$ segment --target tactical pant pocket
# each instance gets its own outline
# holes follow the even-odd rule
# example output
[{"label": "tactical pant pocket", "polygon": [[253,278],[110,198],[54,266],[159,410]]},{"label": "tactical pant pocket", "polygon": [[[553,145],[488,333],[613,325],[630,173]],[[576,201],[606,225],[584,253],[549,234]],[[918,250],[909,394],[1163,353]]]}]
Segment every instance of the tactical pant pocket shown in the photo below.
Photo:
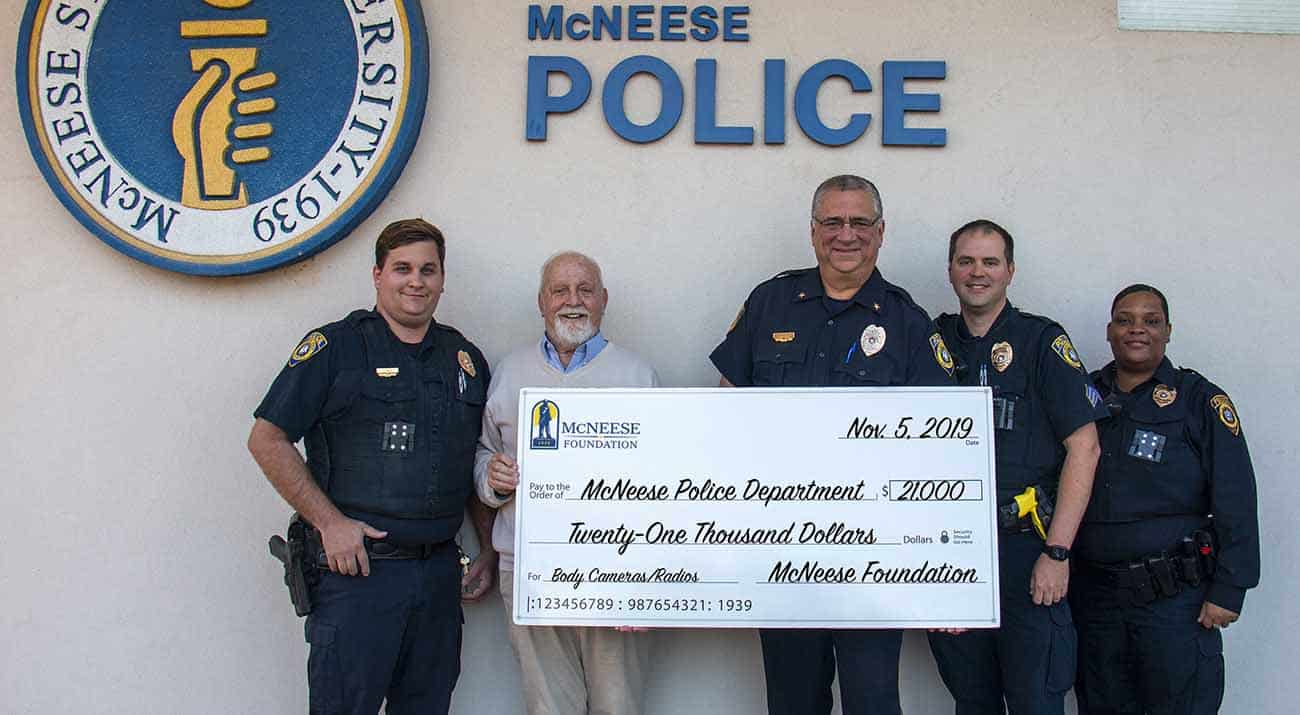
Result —
[{"label": "tactical pant pocket", "polygon": [[1046,691],[1054,694],[1066,692],[1072,687],[1075,679],[1078,649],[1077,634],[1072,618],[1072,614],[1067,601],[1063,600],[1049,608],[1052,629],[1050,650],[1048,659]]},{"label": "tactical pant pocket", "polygon": [[306,624],[306,640],[310,645],[308,664],[309,710],[310,715],[325,715],[342,712],[343,703],[342,692],[343,680],[340,666],[335,626],[309,618]]},{"label": "tactical pant pocket", "polygon": [[1225,669],[1222,651],[1222,635],[1218,629],[1207,629],[1198,635],[1197,644],[1199,655],[1196,672],[1189,695],[1191,707],[1187,710],[1195,715],[1212,715],[1218,712],[1223,699],[1225,683]]}]

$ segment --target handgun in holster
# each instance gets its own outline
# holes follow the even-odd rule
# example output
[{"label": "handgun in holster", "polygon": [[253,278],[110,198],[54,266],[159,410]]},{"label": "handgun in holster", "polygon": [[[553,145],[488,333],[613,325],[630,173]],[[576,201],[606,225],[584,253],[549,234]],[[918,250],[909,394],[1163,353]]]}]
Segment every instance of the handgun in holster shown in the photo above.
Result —
[{"label": "handgun in holster", "polygon": [[1054,511],[1054,506],[1050,497],[1041,487],[1031,486],[1015,497],[1012,502],[999,507],[999,526],[1005,532],[1023,531],[1032,529],[1045,543]]},{"label": "handgun in holster", "polygon": [[270,554],[284,565],[284,582],[289,591],[290,599],[298,617],[307,616],[312,610],[310,587],[319,577],[316,567],[308,555],[307,538],[307,525],[296,512],[290,519],[285,538],[278,535],[270,537],[269,544]]}]

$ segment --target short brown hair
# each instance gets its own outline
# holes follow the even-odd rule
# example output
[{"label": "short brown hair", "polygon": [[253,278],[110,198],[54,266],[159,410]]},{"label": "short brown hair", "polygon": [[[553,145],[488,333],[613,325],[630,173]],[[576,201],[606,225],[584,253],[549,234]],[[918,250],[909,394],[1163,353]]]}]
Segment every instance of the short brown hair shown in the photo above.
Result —
[{"label": "short brown hair", "polygon": [[435,242],[440,263],[445,271],[445,239],[441,231],[435,226],[420,218],[412,218],[393,222],[384,228],[375,243],[375,267],[382,269],[388,254],[391,250],[410,244],[427,241]]},{"label": "short brown hair", "polygon": [[948,260],[950,264],[955,256],[956,245],[960,237],[967,233],[990,233],[1000,236],[1004,243],[1004,259],[1009,264],[1014,264],[1014,240],[1009,232],[997,223],[987,219],[978,219],[969,222],[955,230],[950,237],[948,256]]}]

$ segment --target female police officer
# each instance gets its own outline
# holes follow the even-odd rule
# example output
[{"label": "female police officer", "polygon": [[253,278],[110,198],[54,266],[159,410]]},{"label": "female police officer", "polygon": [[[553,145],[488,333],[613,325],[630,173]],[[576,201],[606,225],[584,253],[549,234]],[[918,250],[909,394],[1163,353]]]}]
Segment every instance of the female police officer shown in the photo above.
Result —
[{"label": "female police officer", "polygon": [[1236,408],[1220,388],[1192,370],[1177,368],[1164,356],[1171,329],[1167,300],[1157,288],[1140,284],[1127,287],[1114,298],[1107,335],[1115,360],[1091,376],[1112,415],[1098,423],[1102,451],[1091,501],[1075,546],[1077,571],[1070,596],[1081,643],[1076,691],[1082,713],[1134,713],[1185,714],[1217,712],[1224,692],[1221,629],[1239,618],[1246,590],[1258,584],[1259,562],[1255,480]]}]

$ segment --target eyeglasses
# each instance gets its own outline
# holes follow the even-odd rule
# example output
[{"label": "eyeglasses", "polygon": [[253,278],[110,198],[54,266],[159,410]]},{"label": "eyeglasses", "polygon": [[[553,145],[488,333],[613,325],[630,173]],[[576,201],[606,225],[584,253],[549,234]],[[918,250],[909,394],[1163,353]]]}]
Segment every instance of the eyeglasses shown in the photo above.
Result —
[{"label": "eyeglasses", "polygon": [[869,219],[865,217],[828,217],[824,218],[812,217],[815,224],[828,233],[837,233],[847,227],[856,233],[863,233],[878,225],[884,215]]}]

